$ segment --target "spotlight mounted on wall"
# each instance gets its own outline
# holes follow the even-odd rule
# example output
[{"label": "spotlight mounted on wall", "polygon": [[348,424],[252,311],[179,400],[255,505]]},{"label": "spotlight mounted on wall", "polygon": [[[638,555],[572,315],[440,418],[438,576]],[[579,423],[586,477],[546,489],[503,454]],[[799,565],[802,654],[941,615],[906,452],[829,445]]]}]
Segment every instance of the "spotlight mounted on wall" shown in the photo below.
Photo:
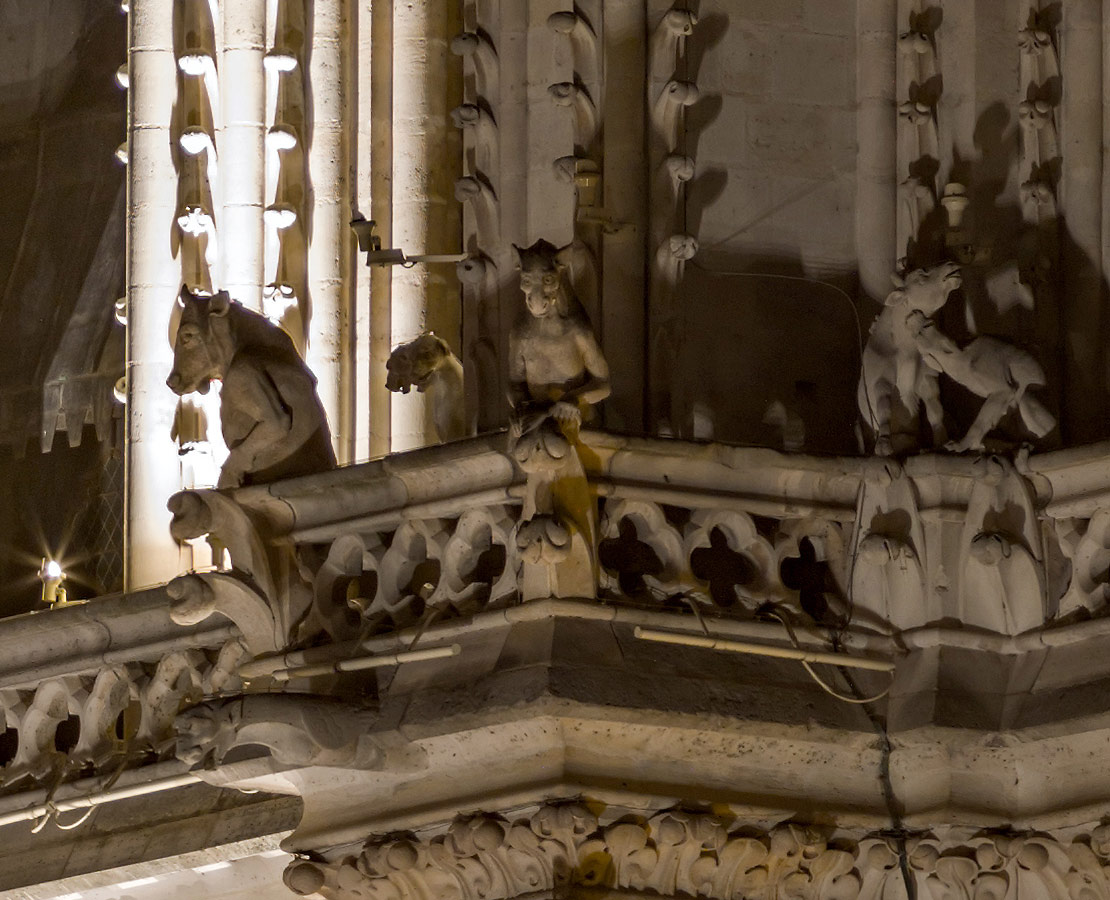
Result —
[{"label": "spotlight mounted on wall", "polygon": [[368,220],[360,215],[349,223],[358,240],[359,252],[366,253],[366,266],[388,266],[399,265],[409,268],[417,264],[456,263],[468,259],[470,254],[466,253],[450,254],[432,254],[408,255],[399,248],[382,249],[380,236],[373,233],[376,226],[375,220]]},{"label": "spotlight mounted on wall", "polygon": [[38,575],[42,583],[42,602],[52,607],[67,605],[67,592],[63,585],[65,574],[60,564],[55,560],[44,557]]}]

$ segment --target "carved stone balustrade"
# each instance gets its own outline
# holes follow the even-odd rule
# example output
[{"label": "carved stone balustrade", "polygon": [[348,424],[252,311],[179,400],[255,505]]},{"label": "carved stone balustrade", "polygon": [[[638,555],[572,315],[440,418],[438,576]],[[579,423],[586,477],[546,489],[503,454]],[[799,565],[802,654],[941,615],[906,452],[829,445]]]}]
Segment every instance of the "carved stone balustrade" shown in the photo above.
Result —
[{"label": "carved stone balustrade", "polygon": [[150,860],[181,856],[185,868],[202,863],[214,843],[226,845],[232,855],[240,846],[271,849],[299,818],[297,798],[231,791],[203,783],[204,777],[226,780],[231,770],[242,780],[251,767],[269,774],[281,768],[281,762],[254,749],[217,772],[189,771],[189,765],[175,758],[178,714],[205,699],[237,694],[244,686],[236,671],[249,655],[234,624],[220,615],[195,626],[180,626],[169,617],[173,601],[162,587],[145,591],[97,598],[0,620],[0,828],[4,837],[0,860],[0,895],[24,897],[20,889],[30,883],[56,884],[30,896],[58,896],[123,880]]},{"label": "carved stone balustrade", "polygon": [[[597,511],[589,535],[553,514],[522,521],[528,483],[503,434],[486,435],[310,476],[231,490],[183,492],[171,500],[177,539],[208,538],[217,567],[185,574],[161,589],[0,621],[0,703],[9,797],[0,797],[0,814],[107,788],[122,764],[121,785],[185,774],[212,788],[263,791],[267,833],[297,825],[282,845],[300,855],[286,874],[292,891],[334,898],[389,896],[500,897],[600,890],[707,896],[901,896],[910,877],[918,897],[957,894],[967,885],[1049,878],[1102,889],[1105,838],[1099,825],[1110,796],[1103,749],[1110,738],[1110,616],[1105,616],[1110,550],[1110,485],[1104,445],[1017,458],[923,455],[907,459],[827,458],[582,430],[575,446]],[[577,559],[583,591],[560,594],[565,566]],[[589,537],[588,554],[566,552]],[[174,721],[177,761],[168,760]]]},{"label": "carved stone balustrade", "polygon": [[[1103,536],[1106,494],[1100,446],[1028,457],[923,455],[906,460],[789,456],[765,449],[623,437],[586,431],[579,452],[599,507],[598,534],[589,537],[598,566],[581,590],[550,595],[600,600],[752,620],[773,605],[802,623],[831,626],[854,633],[892,635],[946,622],[1008,637],[1097,615],[1104,609],[1110,548]],[[530,567],[553,564],[566,540],[588,539],[556,522],[520,521],[525,477],[505,449],[505,437],[496,434],[400,455],[343,470],[229,492],[187,491],[171,500],[178,538],[210,537],[225,565],[171,585],[171,593],[206,596],[181,604],[182,622],[222,608],[211,587],[232,583],[255,599],[224,602],[256,653],[284,650],[305,627],[342,640],[366,628],[378,633],[417,623],[432,609],[439,620],[537,596],[522,587]]]},{"label": "carved stone balustrade", "polygon": [[[1110,793],[1097,748],[1110,737],[1110,617],[1105,617],[1110,549],[1110,483],[1103,445],[1027,457],[922,455],[906,459],[812,457],[754,448],[621,436],[583,429],[576,447],[599,512],[587,555],[566,550],[588,534],[554,515],[521,520],[527,481],[498,433],[311,476],[230,491],[186,493],[173,500],[178,537],[208,537],[222,566],[171,583],[177,621],[195,623],[219,611],[238,623],[252,658],[239,668],[247,693],[197,708],[180,721],[182,757],[216,766],[245,745],[264,745],[283,769],[249,784],[301,795],[305,812],[287,847],[298,850],[345,847],[373,833],[446,824],[459,809],[512,810],[540,798],[581,797],[646,816],[675,803],[722,803],[768,828],[792,815],[854,828],[855,839],[888,826],[893,813],[876,772],[889,771],[903,825],[926,830],[939,821],[1031,829],[1091,823]],[[587,589],[567,594],[559,568],[575,558]],[[1063,751],[1077,762],[1052,774],[1053,790],[1035,776]],[[301,886],[348,877],[322,869],[293,879]],[[1000,743],[997,733],[1037,735]]]},{"label": "carved stone balustrade", "polygon": [[27,789],[43,782],[62,781],[173,759],[174,720],[180,709],[206,695],[241,689],[236,670],[246,654],[236,627],[222,617],[185,629],[169,620],[169,601],[162,590],[110,597],[4,620],[0,625],[0,780],[4,794]]}]

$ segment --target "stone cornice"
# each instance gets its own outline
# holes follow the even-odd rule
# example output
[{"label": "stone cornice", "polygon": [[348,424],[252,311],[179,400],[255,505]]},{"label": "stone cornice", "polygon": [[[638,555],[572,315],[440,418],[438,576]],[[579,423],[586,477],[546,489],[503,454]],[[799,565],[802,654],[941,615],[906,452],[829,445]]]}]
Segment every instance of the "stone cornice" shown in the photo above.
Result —
[{"label": "stone cornice", "polygon": [[299,895],[317,894],[331,900],[498,900],[585,887],[730,900],[741,897],[783,900],[898,900],[908,897],[935,900],[999,900],[1026,897],[1096,900],[1110,896],[1110,826],[1099,826],[1067,843],[1047,834],[986,831],[961,839],[940,839],[930,834],[899,836],[878,833],[830,839],[827,831],[787,822],[764,830],[703,813],[669,810],[645,820],[624,818],[605,825],[586,802],[547,803],[530,817],[511,820],[486,812],[457,818],[443,834],[428,838],[407,834],[370,837],[357,854],[327,861],[297,860],[286,869],[285,883]]}]

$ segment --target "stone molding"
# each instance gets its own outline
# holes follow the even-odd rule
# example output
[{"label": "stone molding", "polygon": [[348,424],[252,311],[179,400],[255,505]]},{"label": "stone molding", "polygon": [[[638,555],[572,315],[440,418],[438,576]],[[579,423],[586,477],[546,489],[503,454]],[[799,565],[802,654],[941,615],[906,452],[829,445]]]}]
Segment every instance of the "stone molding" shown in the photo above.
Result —
[{"label": "stone molding", "polygon": [[357,854],[326,862],[297,859],[285,871],[285,882],[295,894],[321,896],[330,900],[504,900],[575,887],[590,887],[729,900],[743,897],[770,900],[926,900],[1013,900],[1023,897],[1093,900],[1110,896],[1110,826],[1101,825],[1067,843],[1044,833],[980,832],[960,840],[942,840],[927,833],[900,838],[882,833],[831,839],[826,830],[788,822],[763,831],[705,813],[668,809],[645,820],[622,819],[604,826],[586,802],[546,804],[531,816],[513,821],[489,812],[457,817],[444,833],[423,839],[410,833],[370,837]]}]

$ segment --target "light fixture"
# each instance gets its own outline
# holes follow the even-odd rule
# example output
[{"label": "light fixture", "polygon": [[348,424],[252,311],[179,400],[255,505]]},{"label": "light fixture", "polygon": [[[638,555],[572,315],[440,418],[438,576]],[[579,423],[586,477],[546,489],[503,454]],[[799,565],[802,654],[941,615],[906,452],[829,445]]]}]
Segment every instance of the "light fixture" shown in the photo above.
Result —
[{"label": "light fixture", "polygon": [[378,265],[383,266],[401,265],[405,267],[411,267],[417,264],[456,263],[466,260],[471,256],[467,253],[449,254],[431,254],[409,255],[399,248],[381,249],[381,237],[373,233],[376,226],[376,222],[360,216],[349,223],[357,238],[360,252],[366,253],[366,266]]},{"label": "light fixture", "polygon": [[263,59],[263,67],[268,71],[276,74],[287,73],[293,71],[297,67],[298,63],[296,56],[289,51],[281,50],[275,48],[266,53]]},{"label": "light fixture", "polygon": [[65,578],[65,574],[60,564],[55,560],[44,557],[38,575],[42,583],[42,602],[52,606],[66,605],[66,589],[62,586]]},{"label": "light fixture", "polygon": [[184,54],[178,58],[177,63],[182,73],[189,76],[205,76],[214,71],[215,65],[213,59],[206,51],[198,49],[196,52]]},{"label": "light fixture", "polygon": [[363,656],[316,664],[309,664],[277,669],[269,673],[275,681],[284,682],[294,678],[336,674],[370,669],[421,661],[457,656],[461,653],[461,646],[456,643],[447,646],[419,649],[368,656]]},{"label": "light fixture", "polygon": [[263,217],[266,224],[279,230],[290,228],[297,220],[297,211],[290,203],[280,202],[270,205],[263,211]]},{"label": "light fixture", "polygon": [[297,144],[297,138],[296,134],[290,127],[285,125],[275,124],[268,132],[265,139],[266,144],[269,149],[275,151],[286,151],[295,148]]},{"label": "light fixture", "polygon": [[215,151],[213,139],[210,134],[201,127],[197,126],[190,126],[183,131],[179,138],[179,144],[184,152],[195,157],[203,151],[213,155]]}]

